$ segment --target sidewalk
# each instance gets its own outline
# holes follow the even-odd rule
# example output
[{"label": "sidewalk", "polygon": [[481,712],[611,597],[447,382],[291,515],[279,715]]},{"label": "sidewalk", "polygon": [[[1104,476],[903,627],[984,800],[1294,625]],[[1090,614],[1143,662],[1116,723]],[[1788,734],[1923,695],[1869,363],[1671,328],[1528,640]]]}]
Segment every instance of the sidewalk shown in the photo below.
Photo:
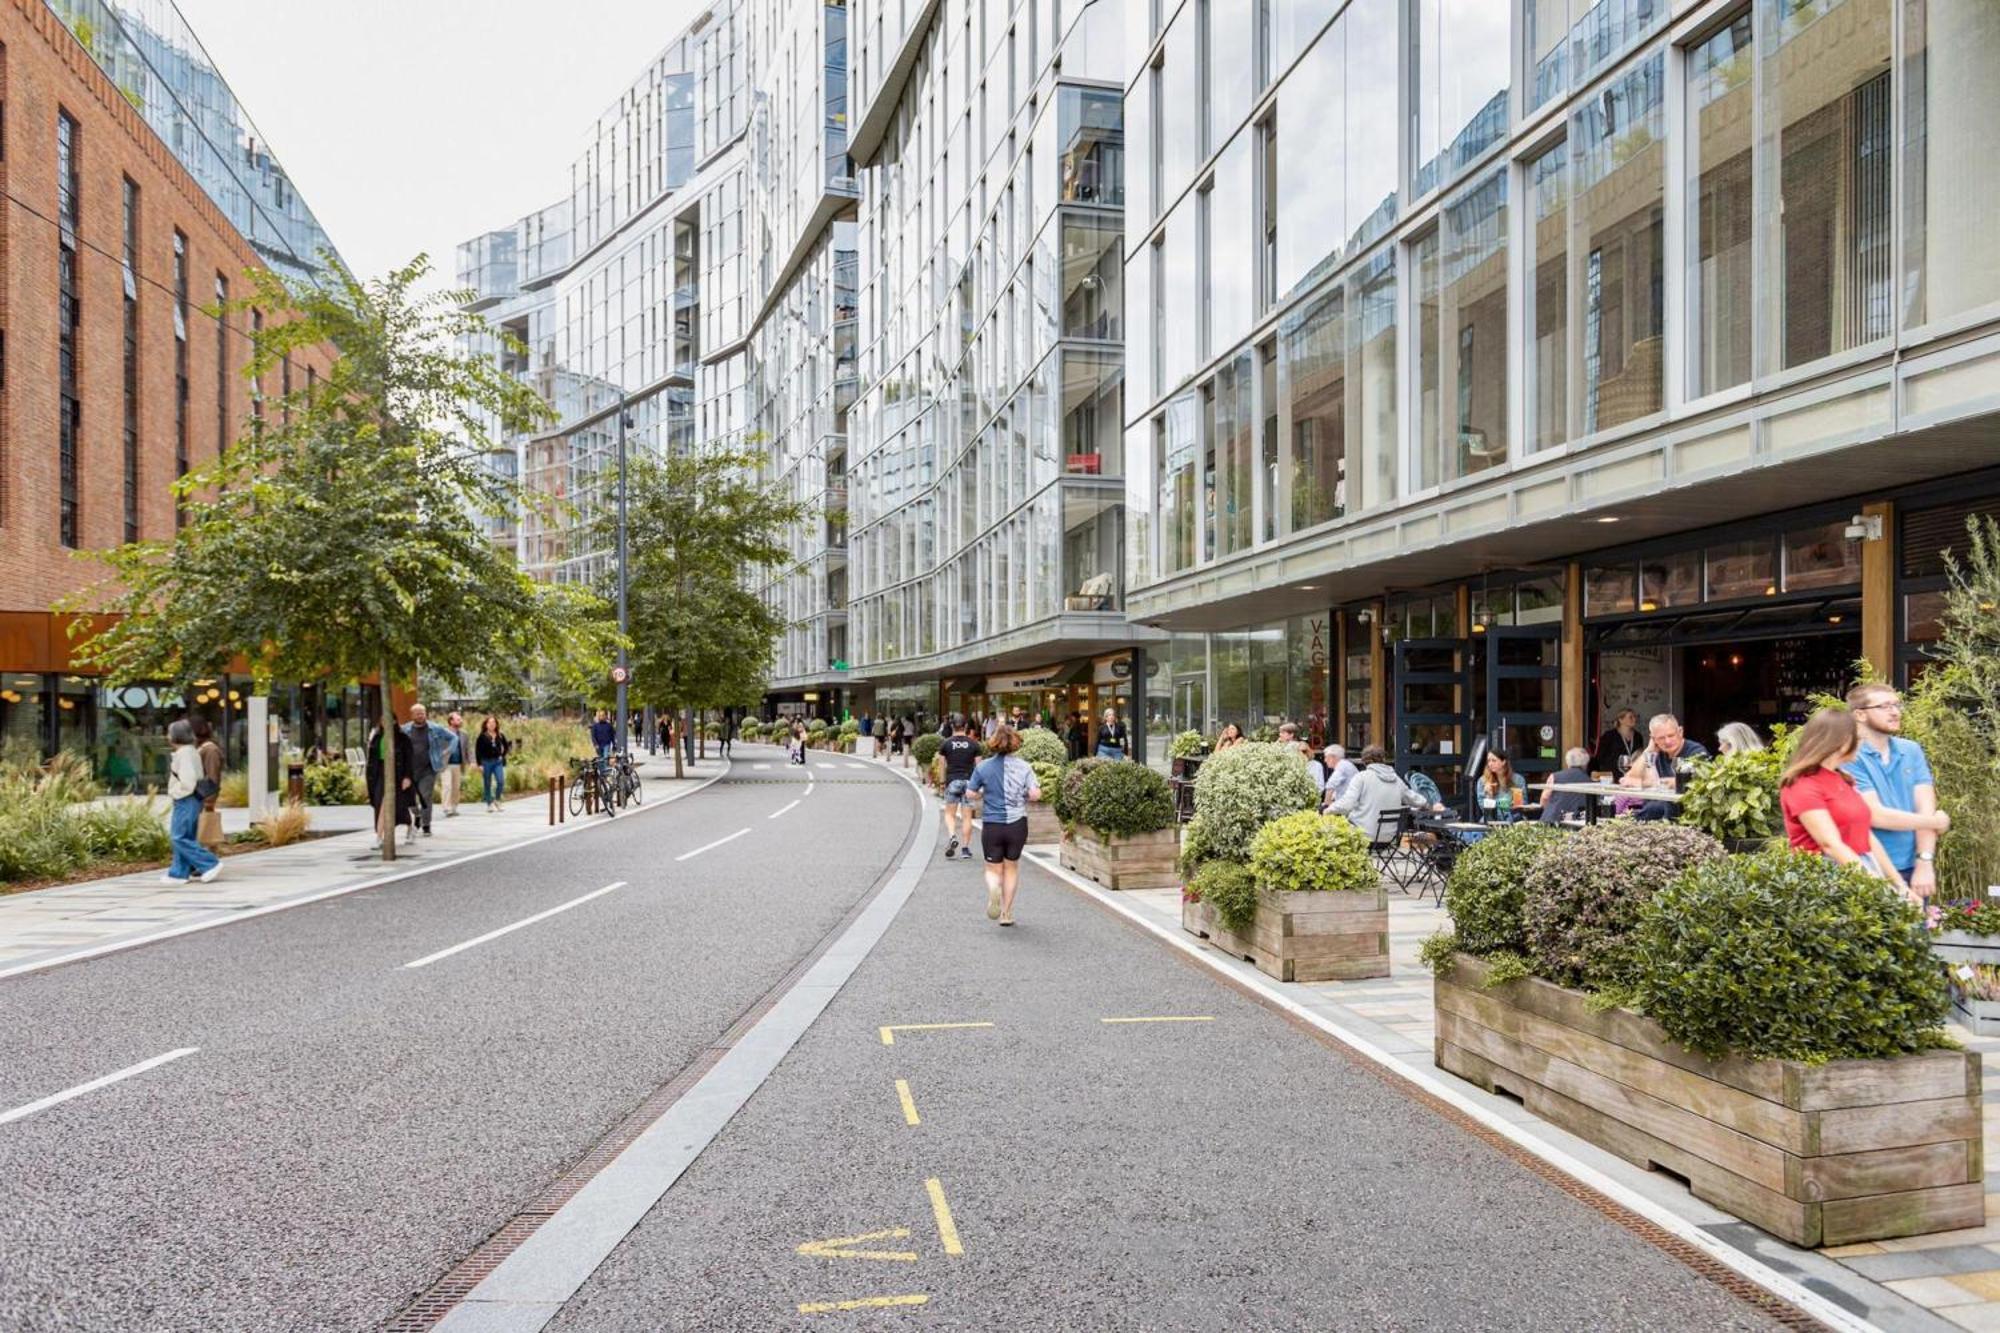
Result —
[{"label": "sidewalk", "polygon": [[[506,802],[498,812],[489,813],[476,801],[462,803],[457,818],[435,817],[432,836],[398,846],[396,862],[387,865],[373,848],[368,807],[322,807],[313,809],[315,829],[345,831],[293,845],[225,858],[222,875],[211,884],[167,885],[158,869],[0,897],[0,978],[167,935],[185,933],[347,891],[550,834],[545,796],[530,796]],[[687,780],[672,782],[672,757],[640,755],[639,771],[645,783],[645,809],[726,773],[728,764],[715,756],[687,767]],[[248,811],[225,810],[225,829],[248,827]],[[559,827],[575,828],[601,821],[602,816],[584,816]]]},{"label": "sidewalk", "polygon": [[[2000,1169],[1988,1172],[1986,1227],[1813,1251],[1794,1248],[1694,1197],[1674,1179],[1640,1170],[1538,1118],[1514,1101],[1492,1096],[1433,1067],[1435,1021],[1431,972],[1417,959],[1421,942],[1449,919],[1433,901],[1417,901],[1392,889],[1390,895],[1391,977],[1346,982],[1284,983],[1204,946],[1202,956],[1289,998],[1384,1051],[1426,1078],[1448,1081],[1535,1137],[1554,1144],[1770,1267],[1809,1285],[1864,1316],[1874,1326],[1888,1330],[1949,1329],[2000,1330]],[[1104,891],[1059,870],[1054,844],[1031,846],[1028,856],[1072,886],[1182,935],[1180,889]],[[1988,1104],[2000,1099],[2000,1038],[1980,1038],[1954,1022],[1950,1035],[1982,1056]],[[1988,1112],[1985,1125],[1985,1160],[2000,1163],[2000,1115]]]}]

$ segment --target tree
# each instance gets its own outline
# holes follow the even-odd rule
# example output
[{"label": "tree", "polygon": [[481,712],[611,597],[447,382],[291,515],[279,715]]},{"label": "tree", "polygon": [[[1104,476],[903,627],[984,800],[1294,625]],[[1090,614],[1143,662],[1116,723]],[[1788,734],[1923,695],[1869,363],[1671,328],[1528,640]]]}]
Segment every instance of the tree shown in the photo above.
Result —
[{"label": "tree", "polygon": [[[672,712],[740,704],[761,694],[773,660],[775,639],[786,623],[748,587],[747,578],[790,558],[783,540],[786,528],[807,516],[807,506],[782,499],[753,479],[753,454],[719,451],[639,458],[628,465],[628,621],[634,698]],[[597,520],[597,540],[607,547],[615,544],[615,513],[607,512]],[[680,748],[675,746],[676,778],[682,776]]]},{"label": "tree", "polygon": [[[479,517],[510,513],[523,499],[518,487],[480,464],[499,432],[522,429],[548,415],[537,394],[488,359],[458,351],[461,336],[487,331],[483,319],[460,308],[466,293],[412,294],[429,265],[421,256],[381,279],[364,283],[333,267],[323,287],[253,269],[250,295],[234,306],[264,312],[246,373],[255,386],[289,357],[335,357],[325,376],[281,401],[264,402],[223,457],[175,484],[186,522],[170,539],[133,543],[101,554],[114,577],[74,599],[76,608],[103,607],[119,615],[107,625],[85,619],[80,656],[116,681],[163,677],[183,683],[221,669],[235,653],[248,657],[260,691],[272,680],[380,676],[384,733],[395,725],[390,686],[424,676],[456,689],[492,662],[516,666],[545,658],[601,656],[609,635],[589,592],[532,581],[479,530]],[[385,800],[399,790],[392,746],[385,746]],[[394,860],[394,838],[384,838],[384,860]]]}]

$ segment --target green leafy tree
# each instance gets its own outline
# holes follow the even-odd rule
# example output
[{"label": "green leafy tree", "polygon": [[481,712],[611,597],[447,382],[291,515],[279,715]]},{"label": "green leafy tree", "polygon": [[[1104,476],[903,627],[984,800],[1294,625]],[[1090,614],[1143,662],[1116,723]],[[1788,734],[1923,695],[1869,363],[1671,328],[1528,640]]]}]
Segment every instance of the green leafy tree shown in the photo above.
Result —
[{"label": "green leafy tree", "polygon": [[[807,506],[781,498],[754,479],[755,456],[745,452],[702,451],[630,460],[627,480],[628,614],[633,700],[687,717],[693,710],[739,706],[763,693],[784,619],[757,596],[746,579],[790,558],[782,539],[788,527],[808,516]],[[595,539],[608,548],[616,544],[616,515],[608,508],[598,519]],[[683,776],[681,749],[675,746],[676,778]]]},{"label": "green leafy tree", "polygon": [[[458,690],[490,664],[602,657],[608,636],[589,592],[532,581],[480,531],[480,516],[509,514],[524,499],[517,486],[479,464],[499,433],[522,429],[547,416],[538,395],[487,358],[461,353],[459,338],[488,329],[481,318],[460,308],[466,293],[415,294],[429,262],[421,256],[383,278],[364,283],[335,268],[320,286],[256,269],[248,274],[250,293],[233,307],[263,312],[246,375],[259,383],[287,358],[334,358],[325,374],[282,401],[265,401],[223,457],[175,484],[185,523],[171,538],[133,543],[101,554],[114,576],[74,602],[117,612],[116,621],[80,623],[80,656],[115,681],[162,677],[184,683],[219,670],[237,653],[248,658],[260,691],[273,679],[353,679],[375,673],[384,684],[381,726],[395,726],[388,685],[422,678]],[[393,746],[387,746],[385,790],[397,791]],[[384,840],[384,860],[395,858],[392,838]]]}]

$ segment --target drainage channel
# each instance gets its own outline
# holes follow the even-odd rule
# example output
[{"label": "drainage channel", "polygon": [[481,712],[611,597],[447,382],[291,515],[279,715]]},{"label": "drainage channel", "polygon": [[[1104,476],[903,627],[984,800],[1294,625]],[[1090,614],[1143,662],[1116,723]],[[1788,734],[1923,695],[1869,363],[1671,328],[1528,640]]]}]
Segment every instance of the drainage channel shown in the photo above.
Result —
[{"label": "drainage channel", "polygon": [[895,860],[876,877],[843,917],[778,981],[744,1011],[669,1082],[660,1087],[532,1201],[520,1209],[459,1262],[382,1326],[385,1333],[425,1333],[439,1323],[481,1282],[678,1101],[803,977],[864,911],[902,861],[902,851],[925,814],[920,802],[912,814]]}]

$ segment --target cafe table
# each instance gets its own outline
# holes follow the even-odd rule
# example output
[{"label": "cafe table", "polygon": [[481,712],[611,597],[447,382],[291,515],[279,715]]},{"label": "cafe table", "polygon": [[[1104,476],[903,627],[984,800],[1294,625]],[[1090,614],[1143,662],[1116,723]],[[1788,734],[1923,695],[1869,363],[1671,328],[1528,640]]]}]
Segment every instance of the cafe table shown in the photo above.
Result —
[{"label": "cafe table", "polygon": [[1678,803],[1684,798],[1685,793],[1658,788],[1630,788],[1611,782],[1564,782],[1551,784],[1548,790],[1589,796],[1584,812],[1586,824],[1597,823],[1599,803],[1622,797]]}]

